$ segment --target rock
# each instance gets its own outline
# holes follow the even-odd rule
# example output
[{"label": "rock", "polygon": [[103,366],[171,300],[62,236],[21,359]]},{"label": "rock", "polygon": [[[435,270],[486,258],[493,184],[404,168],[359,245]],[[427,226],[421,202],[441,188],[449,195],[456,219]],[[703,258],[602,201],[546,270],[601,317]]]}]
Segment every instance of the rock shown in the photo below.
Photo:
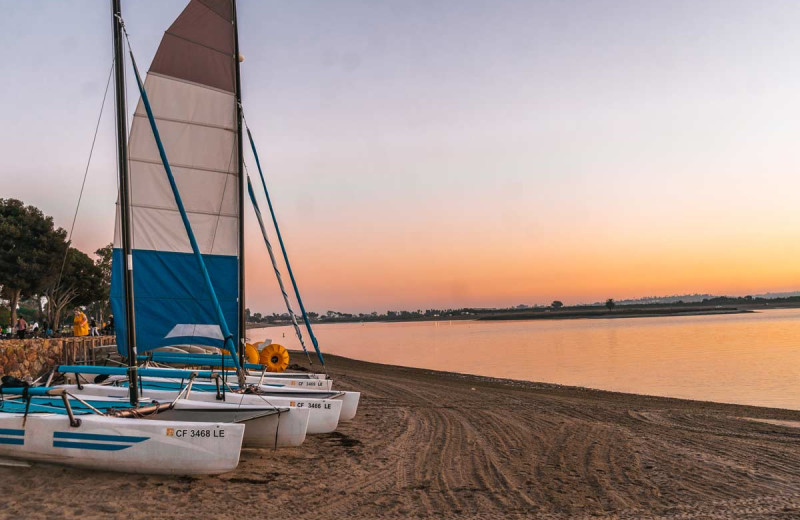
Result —
[{"label": "rock", "polygon": [[[17,377],[35,377],[48,370],[54,366],[63,362],[65,349],[63,339],[38,339],[18,340],[0,340],[0,375],[13,375]],[[69,338],[70,345],[75,344],[74,351],[79,352],[84,352],[83,341]],[[91,342],[87,341],[87,349],[89,351]],[[101,341],[102,344],[110,341]]]}]

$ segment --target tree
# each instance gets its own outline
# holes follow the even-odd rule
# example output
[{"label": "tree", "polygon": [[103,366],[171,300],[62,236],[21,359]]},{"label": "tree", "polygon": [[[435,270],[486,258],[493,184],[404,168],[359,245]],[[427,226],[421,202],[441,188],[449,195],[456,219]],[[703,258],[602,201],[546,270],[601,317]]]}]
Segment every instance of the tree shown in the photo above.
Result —
[{"label": "tree", "polygon": [[61,277],[55,279],[45,291],[48,302],[48,320],[52,325],[53,330],[58,330],[62,313],[67,306],[83,306],[92,304],[107,295],[104,291],[104,278],[101,269],[84,253],[74,248],[69,248]]},{"label": "tree", "polygon": [[16,199],[0,199],[0,283],[3,287],[3,296],[9,300],[9,307],[12,324],[17,319],[17,305],[21,297],[37,295],[56,277],[67,246],[66,241],[66,231],[61,228],[55,229],[52,217],[47,217],[37,208],[27,205]]},{"label": "tree", "polygon": [[555,310],[557,310],[563,307],[563,302],[556,300],[551,303],[551,307]]},{"label": "tree", "polygon": [[616,305],[616,303],[613,298],[609,298],[605,303],[605,305],[609,310],[613,310]]}]

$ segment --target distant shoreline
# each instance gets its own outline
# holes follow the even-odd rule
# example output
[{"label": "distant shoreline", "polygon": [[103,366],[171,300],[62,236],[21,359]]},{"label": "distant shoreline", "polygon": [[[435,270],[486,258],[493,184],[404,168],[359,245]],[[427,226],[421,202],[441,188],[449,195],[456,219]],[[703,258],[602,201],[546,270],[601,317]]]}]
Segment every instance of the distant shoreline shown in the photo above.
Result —
[{"label": "distant shoreline", "polygon": [[[417,318],[379,319],[362,319],[358,318],[348,319],[314,320],[311,324],[356,323],[366,322],[381,323],[395,323],[457,321],[489,321],[536,320],[591,319],[609,319],[688,316],[732,314],[742,314],[758,312],[757,310],[734,307],[687,307],[641,308],[609,310],[605,308],[553,310],[540,310],[509,312],[499,312],[461,316],[440,316],[436,317],[424,316]],[[276,323],[247,323],[247,329],[290,326],[292,322],[284,321]]]},{"label": "distant shoreline", "polygon": [[576,319],[610,319],[631,318],[685,316],[752,313],[757,311],[737,308],[707,308],[701,309],[665,308],[663,309],[627,309],[618,311],[605,309],[601,310],[573,311],[572,310],[543,312],[521,313],[509,313],[489,315],[476,318],[481,321],[529,320]]}]

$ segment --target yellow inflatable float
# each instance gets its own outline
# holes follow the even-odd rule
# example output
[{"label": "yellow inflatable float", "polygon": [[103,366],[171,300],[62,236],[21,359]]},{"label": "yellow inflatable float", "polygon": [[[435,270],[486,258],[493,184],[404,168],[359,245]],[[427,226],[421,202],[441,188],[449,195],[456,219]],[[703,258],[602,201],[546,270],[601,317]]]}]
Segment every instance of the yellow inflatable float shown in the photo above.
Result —
[{"label": "yellow inflatable float", "polygon": [[256,346],[247,342],[245,350],[245,355],[247,362],[255,364],[259,363],[259,353]]},{"label": "yellow inflatable float", "polygon": [[288,351],[282,345],[273,343],[268,345],[261,350],[259,357],[259,362],[263,365],[267,367],[267,372],[284,372],[288,367],[290,359]]}]

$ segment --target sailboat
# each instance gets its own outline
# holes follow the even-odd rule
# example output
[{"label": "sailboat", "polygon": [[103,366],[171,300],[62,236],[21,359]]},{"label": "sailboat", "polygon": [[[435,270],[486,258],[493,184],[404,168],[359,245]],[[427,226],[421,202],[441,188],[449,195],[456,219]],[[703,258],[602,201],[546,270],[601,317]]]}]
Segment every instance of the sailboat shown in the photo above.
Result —
[{"label": "sailboat", "polygon": [[[207,402],[185,399],[196,372],[171,371],[169,376],[189,378],[189,387],[183,387],[171,402],[160,403],[143,396],[138,384],[142,378],[157,375],[156,369],[138,369],[136,336],[139,331],[151,348],[180,339],[224,348],[232,354],[243,326],[243,298],[235,305],[243,283],[241,216],[241,122],[234,0],[193,0],[165,35],[144,87],[130,53],[142,97],[126,146],[127,126],[125,118],[123,31],[119,0],[113,0],[113,10],[120,187],[112,276],[112,305],[118,318],[119,346],[126,351],[128,362],[126,395],[86,399],[66,387],[4,388],[0,418],[0,455],[101,469],[153,473],[218,473],[235,469],[243,441],[258,446],[275,433],[271,445],[298,445],[305,436],[310,411],[293,406],[278,407],[264,399],[257,403]],[[146,90],[151,90],[165,140],[175,160],[175,173],[170,167]],[[141,108],[146,112],[149,128],[142,123]],[[155,148],[160,156],[162,170],[152,153]],[[202,242],[202,252],[194,232],[195,228]],[[137,311],[142,323],[136,326]]]},{"label": "sailboat", "polygon": [[[244,406],[273,406],[308,411],[307,434],[323,434],[335,431],[340,421],[350,421],[356,416],[359,392],[324,391],[283,389],[278,387],[251,386],[245,391],[238,391],[238,385],[230,383],[221,383],[220,374],[209,371],[190,371],[175,369],[156,369],[140,368],[139,389],[142,396],[159,401],[173,401],[186,389],[187,374],[191,372],[195,375],[190,391],[184,394],[187,400],[209,403],[227,403],[236,410]],[[77,365],[56,367],[61,373],[71,374],[75,381],[87,380],[86,375],[96,375],[111,376],[101,384],[90,383],[63,385],[68,391],[85,399],[108,398],[120,398],[128,394],[129,380],[125,369],[118,367],[97,367]]]},{"label": "sailboat", "polygon": [[[89,404],[82,410],[73,410],[69,393],[63,388],[4,387],[0,392],[0,456],[98,469],[150,473],[209,474],[231,471],[237,466],[246,426],[236,423],[155,421],[137,418],[146,412],[155,415],[175,409],[173,403],[162,404],[146,402],[140,406],[134,383],[130,389],[128,407],[118,402],[118,408],[128,408],[118,413],[107,407],[105,412]],[[120,0],[112,0],[118,114],[120,106],[124,107],[124,78],[122,66]],[[120,163],[122,207],[126,206],[127,172],[122,157]],[[125,124],[118,115],[118,129],[122,131],[120,142],[124,144]],[[64,405],[60,408],[51,405],[59,401]]]},{"label": "sailboat", "polygon": [[[143,397],[175,398],[185,384],[185,378],[176,371],[172,376],[142,376],[136,364],[140,353],[182,345],[201,345],[226,351],[222,365],[235,367],[237,383],[225,381],[230,391],[217,394],[215,382],[195,380],[189,399],[206,402],[213,398],[240,406],[272,405],[311,410],[308,433],[328,433],[340,421],[354,418],[360,396],[358,392],[330,391],[330,380],[323,378],[269,378],[266,374],[248,375],[243,372],[244,324],[244,272],[241,92],[238,53],[234,3],[230,0],[192,0],[165,33],[143,85],[131,129],[125,163],[130,165],[130,204],[118,209],[112,272],[111,303],[118,320],[117,332],[118,348],[131,364],[126,374],[111,374],[103,367],[60,367],[61,372],[115,375],[109,382],[125,383]],[[114,397],[120,393],[106,385],[87,384],[79,389],[83,395]],[[211,367],[219,363],[220,357],[212,356]]]},{"label": "sailboat", "polygon": [[[131,127],[128,147],[131,185],[129,219],[119,210],[112,267],[111,302],[115,315],[123,316],[117,329],[118,350],[127,356],[131,369],[128,378],[132,387],[139,382],[134,374],[138,353],[173,345],[192,344],[222,349],[229,352],[235,365],[241,358],[245,333],[242,128],[239,59],[235,4],[232,0],[191,0],[165,33],[143,83],[135,67],[141,95]],[[123,305],[128,296],[121,289],[130,286],[135,294],[133,306]],[[275,405],[288,405],[290,414],[299,407],[286,400]],[[271,401],[263,396],[249,405],[266,405]],[[124,240],[131,235],[130,253],[126,253]],[[325,415],[333,414],[337,407],[328,407]],[[128,220],[134,229],[125,230],[123,225]],[[247,384],[243,374],[239,374],[241,385]]]},{"label": "sailboat", "polygon": [[[164,35],[146,80],[142,82],[131,50],[130,57],[141,96],[134,115],[127,144],[124,103],[118,107],[118,125],[120,170],[124,172],[118,209],[112,262],[111,303],[118,320],[118,348],[127,354],[131,396],[138,391],[137,340],[151,349],[161,345],[155,338],[162,336],[169,343],[190,334],[196,342],[222,346],[235,351],[234,336],[240,328],[237,313],[238,284],[243,284],[241,199],[241,155],[237,125],[240,95],[235,2],[231,0],[192,0]],[[191,420],[227,417],[247,424],[243,443],[250,446],[296,446],[303,442],[310,413],[291,406],[279,407],[267,402],[255,403],[246,410],[219,403],[200,405],[183,397],[181,417]],[[117,13],[115,23],[124,31],[121,13]]]},{"label": "sailboat", "polygon": [[[245,428],[243,424],[209,422],[176,422],[116,417],[112,415],[99,415],[91,411],[72,409],[65,390],[44,388],[9,388],[2,392],[23,396],[21,400],[3,400],[0,410],[0,457],[67,465],[102,470],[155,474],[212,474],[232,471],[238,464],[241,446]],[[48,402],[61,398],[66,405],[60,410],[30,402],[39,396]]]}]

